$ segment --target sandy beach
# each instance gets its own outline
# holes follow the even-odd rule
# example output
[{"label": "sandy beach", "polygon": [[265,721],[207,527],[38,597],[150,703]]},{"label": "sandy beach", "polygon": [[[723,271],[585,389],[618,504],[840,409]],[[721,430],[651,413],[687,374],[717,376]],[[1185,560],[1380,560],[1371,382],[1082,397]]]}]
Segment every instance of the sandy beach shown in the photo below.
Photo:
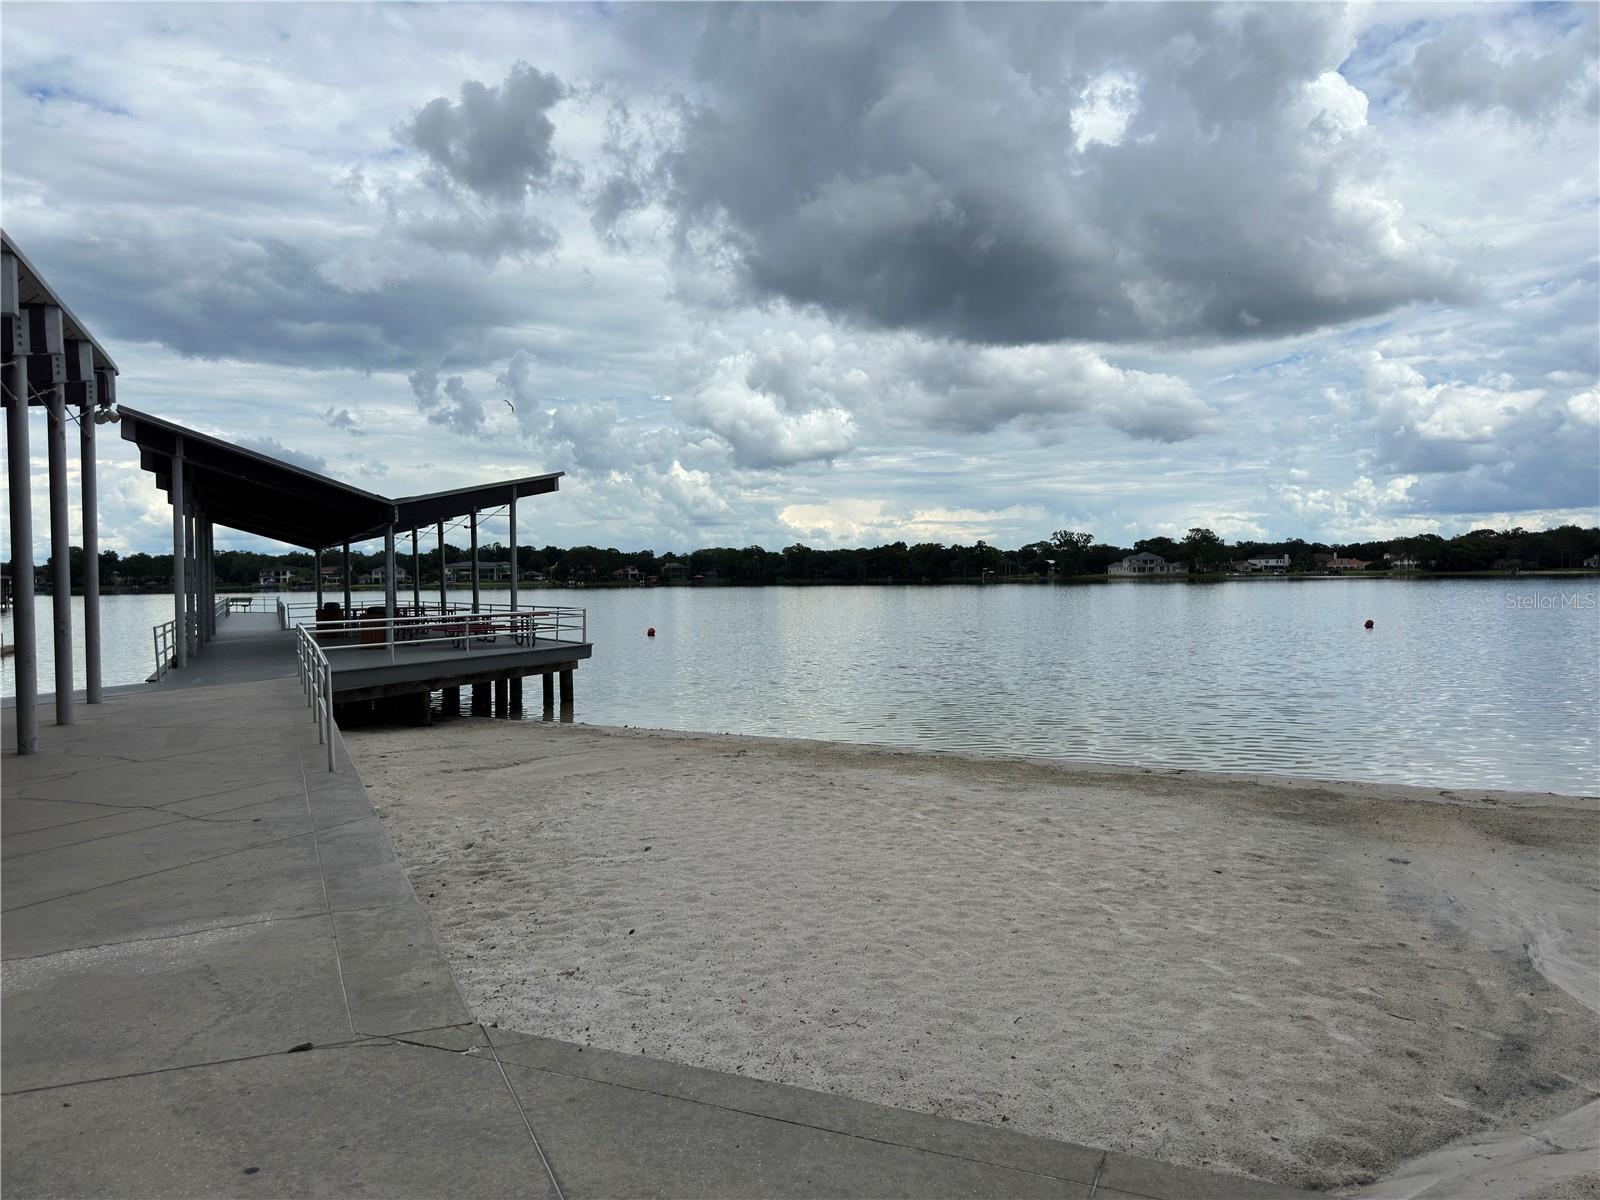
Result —
[{"label": "sandy beach", "polygon": [[[521,1030],[1207,1168],[1325,1189],[1366,1184],[1429,1152],[1493,1131],[1528,1131],[1569,1116],[1600,1095],[1600,808],[1593,799],[1341,784],[929,754],[826,743],[463,720],[444,728],[351,730],[349,747],[478,1018]],[[1594,1178],[1561,1182],[1587,1195]]]}]

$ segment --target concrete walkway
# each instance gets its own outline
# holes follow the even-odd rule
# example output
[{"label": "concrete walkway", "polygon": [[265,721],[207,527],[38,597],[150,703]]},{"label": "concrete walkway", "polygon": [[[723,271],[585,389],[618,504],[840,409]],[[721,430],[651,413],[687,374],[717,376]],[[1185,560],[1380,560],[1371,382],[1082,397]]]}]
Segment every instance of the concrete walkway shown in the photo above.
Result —
[{"label": "concrete walkway", "polygon": [[297,681],[281,678],[123,693],[81,712],[76,726],[47,728],[44,753],[6,758],[0,815],[4,1134],[0,1181],[6,1196],[708,1196],[864,1196],[1243,1197],[1297,1194],[1288,1190],[639,1057],[585,1048],[474,1024],[358,776],[341,750],[339,772],[327,773]]},{"label": "concrete walkway", "polygon": [[280,629],[276,613],[238,612],[220,620],[215,638],[206,645],[201,653],[190,657],[184,669],[169,670],[154,686],[161,691],[295,676],[294,633]]}]

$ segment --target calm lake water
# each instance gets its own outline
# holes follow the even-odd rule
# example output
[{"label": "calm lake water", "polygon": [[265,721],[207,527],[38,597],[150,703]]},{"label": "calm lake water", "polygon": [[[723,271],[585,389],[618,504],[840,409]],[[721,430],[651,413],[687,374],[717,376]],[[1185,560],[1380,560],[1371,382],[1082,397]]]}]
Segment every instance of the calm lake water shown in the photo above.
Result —
[{"label": "calm lake water", "polygon": [[[1600,794],[1600,580],[1592,578],[1451,581],[1267,580],[1210,585],[1163,585],[574,590],[537,593],[550,603],[587,607],[595,657],[577,672],[575,718],[587,723],[800,737],[1070,759],[1458,786]],[[151,669],[150,625],[171,617],[170,597],[128,596],[103,599],[105,683],[138,683]],[[49,598],[39,598],[40,688],[50,690]],[[14,691],[9,658],[4,665],[5,695]]]}]

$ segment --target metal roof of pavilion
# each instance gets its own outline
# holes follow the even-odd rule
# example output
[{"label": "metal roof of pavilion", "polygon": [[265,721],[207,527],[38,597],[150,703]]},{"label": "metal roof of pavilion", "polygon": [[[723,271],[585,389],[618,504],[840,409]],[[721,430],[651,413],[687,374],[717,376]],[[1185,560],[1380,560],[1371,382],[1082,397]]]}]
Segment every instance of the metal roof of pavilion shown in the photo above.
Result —
[{"label": "metal roof of pavilion", "polygon": [[0,230],[0,243],[4,252],[15,257],[18,268],[17,304],[22,305],[54,305],[61,310],[64,335],[67,340],[80,340],[89,342],[93,349],[95,369],[118,373],[116,364],[78,318],[45,281],[38,271],[7,234]]},{"label": "metal roof of pavilion", "polygon": [[210,520],[228,527],[312,550],[381,536],[390,526],[397,530],[421,528],[524,497],[557,491],[562,471],[395,499],[387,498],[250,449],[120,405],[122,437],[139,445],[141,467],[155,474],[158,488],[170,495],[173,458],[180,438],[186,478],[191,494]]}]

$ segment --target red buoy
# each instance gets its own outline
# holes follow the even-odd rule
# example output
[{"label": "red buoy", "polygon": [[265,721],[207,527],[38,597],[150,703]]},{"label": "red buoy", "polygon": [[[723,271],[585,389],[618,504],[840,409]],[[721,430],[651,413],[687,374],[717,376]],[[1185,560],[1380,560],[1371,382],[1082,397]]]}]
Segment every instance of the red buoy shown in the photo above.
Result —
[{"label": "red buoy", "polygon": [[1371,630],[1375,628],[1375,622],[1371,619],[1367,619],[1364,624],[1364,629]]},{"label": "red buoy", "polygon": [[[647,630],[647,637],[652,638],[656,637],[656,631],[654,627],[649,627]],[[1370,622],[1369,625],[1370,628]]]}]

